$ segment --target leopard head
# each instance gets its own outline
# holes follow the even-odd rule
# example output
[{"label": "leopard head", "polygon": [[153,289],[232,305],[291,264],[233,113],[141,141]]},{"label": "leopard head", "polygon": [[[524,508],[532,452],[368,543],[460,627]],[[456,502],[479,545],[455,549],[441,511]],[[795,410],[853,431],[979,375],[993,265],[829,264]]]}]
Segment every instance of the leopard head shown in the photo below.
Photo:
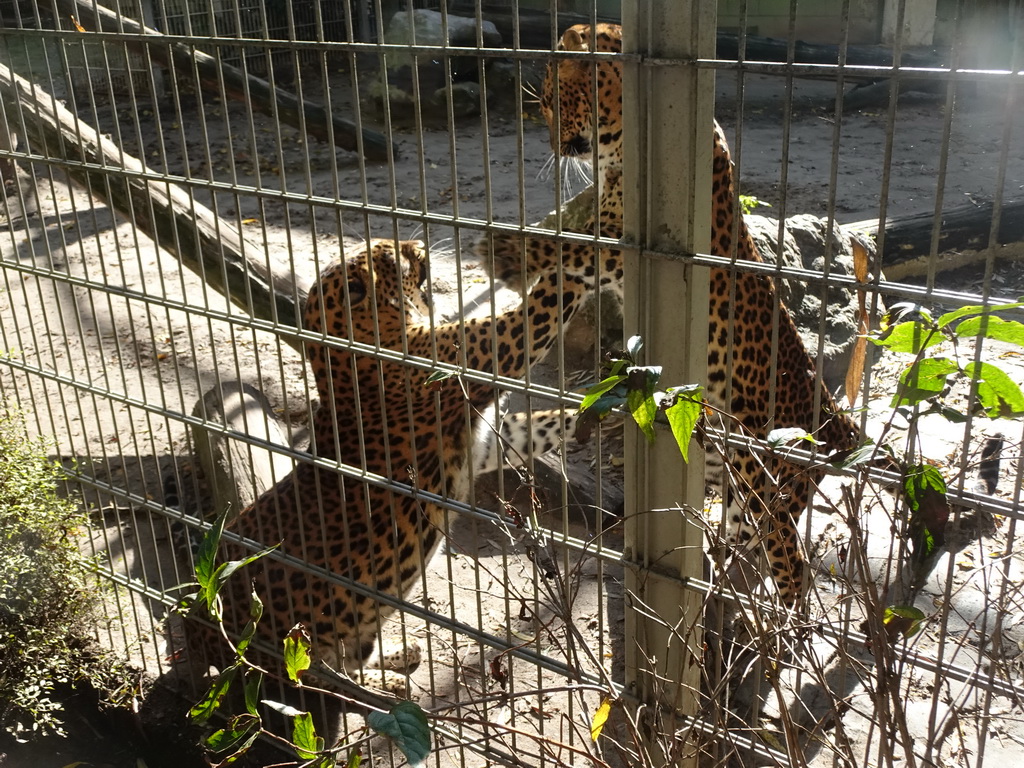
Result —
[{"label": "leopard head", "polygon": [[[602,172],[610,167],[621,166],[622,90],[621,62],[601,59],[594,67],[594,62],[582,59],[568,58],[553,61],[549,64],[541,92],[540,107],[549,128],[552,151],[561,156],[592,158],[596,142],[598,167]],[[621,52],[621,27],[611,24],[598,24],[596,28],[581,23],[566,30],[557,46],[559,51],[598,52]],[[597,140],[595,143],[595,109]]]},{"label": "leopard head", "polygon": [[308,329],[364,343],[396,348],[401,347],[403,328],[421,320],[430,313],[430,298],[425,286],[427,275],[426,255],[422,241],[395,241],[388,239],[373,239],[352,255],[325,270],[310,292],[306,305],[305,324]]}]

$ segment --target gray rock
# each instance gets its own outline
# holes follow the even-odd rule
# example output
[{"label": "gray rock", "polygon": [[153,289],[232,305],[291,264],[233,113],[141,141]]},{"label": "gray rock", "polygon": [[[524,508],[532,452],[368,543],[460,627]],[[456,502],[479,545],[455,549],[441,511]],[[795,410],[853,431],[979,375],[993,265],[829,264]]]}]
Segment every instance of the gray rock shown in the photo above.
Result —
[{"label": "gray rock", "polygon": [[[447,14],[447,42],[445,38],[442,14],[438,11],[423,9],[413,10],[411,23],[408,11],[401,11],[395,14],[387,25],[385,40],[388,44],[404,45],[441,46],[446,45],[472,47],[477,46],[477,19],[458,16],[451,14]],[[483,45],[487,47],[502,47],[502,36],[492,22],[484,21],[481,26]],[[390,67],[412,66],[413,62],[412,54],[388,53],[388,63]]]},{"label": "gray rock", "polygon": [[[818,281],[782,280],[777,282],[782,299],[791,312],[805,345],[812,357],[818,357],[819,329],[823,330],[821,355],[817,362],[827,386],[834,393],[843,387],[859,329],[857,321],[858,300],[857,292],[842,286],[830,285],[827,289]],[[829,234],[826,219],[808,215],[797,215],[786,219],[783,248],[781,254],[784,266],[807,270],[823,274],[826,267],[826,243],[830,242],[830,252],[827,257],[828,275],[853,276],[854,272],[851,234],[837,224]],[[779,220],[756,215],[746,215],[746,222],[764,261],[777,263]],[[875,327],[884,308],[879,304],[868,326]],[[878,348],[868,344],[866,365],[870,365]],[[875,259],[874,244],[864,240],[870,263]],[[871,296],[867,295],[867,308],[871,311]],[[827,301],[827,309],[822,311],[823,296]]]},{"label": "gray rock", "polygon": [[448,94],[451,94],[453,114],[456,118],[480,114],[480,84],[473,82],[454,83],[449,87],[441,88],[434,92],[430,101],[431,107],[435,110],[446,110],[447,106]]},{"label": "gray rock", "polygon": [[[415,109],[414,99],[414,78],[420,93],[433,94],[420,104],[421,115],[429,120],[446,118],[449,91],[453,100],[455,117],[477,115],[480,110],[479,85],[479,63],[475,57],[449,56],[447,66],[441,57],[421,56],[417,59],[408,53],[388,51],[387,89],[378,77],[370,87],[371,97],[379,103],[387,96],[392,110],[401,118],[411,116]],[[389,44],[404,45],[476,47],[479,28],[484,47],[502,47],[502,37],[493,23],[485,21],[478,27],[475,19],[448,14],[447,19],[447,40],[441,12],[418,8],[411,16],[406,10],[395,14],[388,25],[385,39]],[[488,66],[488,73],[501,80],[502,70],[494,68],[493,63]],[[494,83],[489,83],[489,91],[495,90]]]}]

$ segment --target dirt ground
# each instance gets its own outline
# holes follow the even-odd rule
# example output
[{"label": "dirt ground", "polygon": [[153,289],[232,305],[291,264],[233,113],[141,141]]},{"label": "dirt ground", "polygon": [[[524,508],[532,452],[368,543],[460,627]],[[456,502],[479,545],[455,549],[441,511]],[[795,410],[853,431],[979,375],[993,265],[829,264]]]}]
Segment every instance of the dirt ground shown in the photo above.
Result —
[{"label": "dirt ground", "polygon": [[[245,319],[125,220],[41,164],[35,168],[39,214],[1,221],[0,248],[5,269],[0,314],[4,350],[17,350],[16,364],[0,366],[0,392],[34,411],[34,428],[55,438],[55,454],[75,468],[97,523],[92,543],[117,572],[160,590],[189,579],[166,522],[145,507],[162,499],[161,479],[176,463],[189,464],[192,444],[179,414],[189,414],[201,394],[220,378],[249,380],[265,392],[279,411],[301,421],[309,406],[309,387],[299,355],[271,335],[246,328]],[[80,105],[80,113],[158,170],[233,183],[215,196],[198,183],[195,196],[290,260],[297,281],[305,284],[348,243],[366,236],[420,237],[432,245],[432,288],[440,315],[455,316],[461,308],[484,312],[515,299],[507,291],[491,297],[484,272],[465,250],[479,230],[410,220],[394,223],[384,210],[393,205],[436,215],[509,222],[538,220],[556,205],[546,130],[531,105],[499,104],[487,116],[463,118],[453,130],[397,126],[392,136],[400,153],[394,164],[363,162],[234,104],[198,103],[191,97],[180,111],[170,102],[130,110]],[[743,192],[771,205],[768,215],[834,212],[843,224],[877,218],[883,182],[889,180],[888,215],[934,210],[939,172],[945,171],[945,205],[992,199],[1000,183],[1007,198],[1020,196],[1024,174],[1020,115],[1007,109],[1005,97],[987,86],[964,95],[947,123],[944,99],[910,92],[901,98],[889,140],[887,108],[869,107],[836,114],[833,82],[794,80],[790,102],[783,79],[746,77],[742,94],[731,74],[718,76],[716,112],[737,152]],[[488,524],[465,520],[456,523],[446,556],[435,561],[423,594],[411,599],[503,638],[560,656],[538,625],[558,621],[523,610],[540,578],[514,535]],[[404,629],[425,645],[431,660],[413,677],[414,693],[425,707],[447,704],[470,693],[494,692],[494,652],[464,636],[409,619]],[[564,563],[576,572],[572,617],[582,636],[597,649],[591,672],[617,664],[612,648],[622,626],[621,574],[597,557]],[[108,593],[110,625],[102,631],[104,641],[129,651],[140,668],[154,675],[168,673],[176,639],[166,635],[166,609],[114,589]],[[526,729],[562,728],[579,705],[597,702],[552,693],[564,679],[519,661],[508,672],[519,690],[536,692],[479,714]],[[988,736],[988,759],[1024,757],[1020,709],[997,696],[1003,733]],[[252,186],[375,205],[376,214],[281,202],[272,195],[249,194]],[[956,466],[963,436],[937,425],[924,452],[942,466]],[[1010,299],[1024,294],[1024,271],[1019,263],[999,262],[993,275],[992,294]],[[613,440],[601,455],[583,454],[571,458],[577,468],[592,465],[614,483],[622,457]],[[937,279],[946,288],[981,294],[981,273],[975,269]],[[1015,546],[1012,521],[971,555],[980,559]],[[900,364],[886,355],[877,366],[880,393],[890,389]],[[1016,461],[1004,463],[998,497],[1015,499]],[[347,74],[332,73],[337,109],[351,109]],[[780,185],[785,112],[790,114],[786,195]],[[942,753],[948,765],[974,765],[967,746]],[[571,534],[593,541],[595,519],[572,520]],[[831,516],[819,514],[813,534],[820,543],[835,526]],[[1019,454],[1020,425],[1006,424],[1009,457]],[[1024,381],[1019,356],[1000,349],[1018,381]],[[949,570],[965,582],[982,567],[956,565]],[[9,750],[0,765],[24,765],[28,754]],[[916,688],[922,708],[932,699],[924,673]],[[35,765],[66,765],[80,757],[67,751],[52,763],[33,758]],[[887,400],[881,393],[872,399],[872,410],[881,413]],[[949,155],[940,152],[947,130]],[[602,545],[622,546],[611,536]]]}]

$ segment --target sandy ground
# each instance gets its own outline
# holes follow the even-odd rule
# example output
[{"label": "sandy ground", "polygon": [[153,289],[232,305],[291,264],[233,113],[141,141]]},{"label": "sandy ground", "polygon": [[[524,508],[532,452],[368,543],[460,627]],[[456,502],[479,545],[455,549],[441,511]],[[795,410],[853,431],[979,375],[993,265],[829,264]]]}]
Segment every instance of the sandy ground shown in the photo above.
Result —
[{"label": "sandy ground", "polygon": [[[40,164],[37,168],[39,215],[3,222],[0,247],[5,266],[0,324],[11,364],[0,366],[0,394],[34,411],[33,428],[55,438],[55,454],[71,465],[97,523],[92,543],[117,572],[160,591],[189,577],[165,520],[146,507],[161,500],[161,477],[177,463],[188,465],[192,447],[181,417],[217,379],[245,379],[265,391],[279,412],[301,421],[308,408],[309,385],[299,356],[271,335],[247,329],[244,318],[120,217]],[[219,214],[291,257],[297,281],[307,282],[340,253],[342,241],[377,235],[423,238],[434,247],[432,286],[440,314],[453,315],[467,304],[482,312],[511,300],[508,294],[491,297],[482,269],[460,250],[476,237],[475,230],[411,221],[296,204],[244,193],[248,185],[481,220],[536,221],[556,204],[546,131],[528,103],[522,122],[514,99],[481,118],[463,118],[454,131],[399,126],[393,135],[401,154],[394,164],[366,163],[248,113],[238,104],[151,105],[136,112],[106,107],[80,111],[157,169],[234,182],[242,191],[216,194]],[[945,167],[947,205],[992,198],[1000,181],[1007,196],[1016,197],[1024,183],[1019,121],[1009,129],[1010,152],[1003,152],[1004,98],[987,88],[964,97],[949,124],[949,156],[942,164],[946,104],[933,97],[908,94],[899,103],[891,143],[886,141],[887,110],[868,107],[836,116],[834,84],[817,81],[793,82],[785,203],[780,192],[785,82],[761,77],[747,78],[740,105],[735,79],[719,76],[717,113],[738,152],[743,191],[770,205],[772,215],[834,211],[841,223],[877,218],[886,159],[890,157],[888,213],[894,215],[934,209],[939,169]],[[550,588],[513,533],[479,522],[460,520],[416,602],[506,640],[557,658],[569,657],[555,595],[533,602],[534,587]],[[424,645],[430,659],[413,677],[413,693],[428,707],[499,690],[495,669],[521,697],[481,707],[480,715],[517,729],[585,743],[568,725],[597,704],[597,695],[553,692],[565,678],[495,652],[472,639],[409,619],[404,628]],[[591,675],[616,667],[622,620],[622,573],[597,558],[557,555],[575,593],[568,615],[593,654],[581,663]],[[104,641],[129,650],[137,663],[155,675],[168,671],[176,639],[166,637],[165,611],[112,589]],[[977,691],[957,712],[976,729],[997,728],[980,714],[998,710],[1009,734],[987,732],[989,759],[1024,756],[1020,712],[1001,697],[983,707]],[[992,571],[992,555],[1013,549],[1014,524],[1002,523],[994,536],[953,561],[947,572],[961,593],[993,589],[968,586]],[[962,630],[961,658],[967,670],[987,663],[976,639],[975,615],[918,642],[923,653]],[[835,515],[818,514],[811,542],[820,555],[823,590],[833,583],[829,563],[844,537]],[[924,448],[929,460],[955,468],[963,437],[938,424]],[[621,451],[613,439],[599,456],[573,452],[576,467],[593,465],[615,482]],[[934,680],[916,671],[910,695],[922,711],[914,722],[927,732]],[[1024,294],[1024,270],[1000,263],[994,293],[1008,298]],[[879,364],[873,411],[880,414],[900,363],[886,356]],[[595,546],[595,518],[560,521],[556,513],[546,520]],[[943,765],[974,765],[970,734],[942,751]],[[946,286],[980,292],[978,272],[940,277]],[[1016,463],[1004,460],[999,498],[1013,499]],[[851,714],[851,728],[865,744],[872,740],[871,724]],[[1019,453],[1019,423],[1007,424],[1008,456]],[[1019,381],[1024,380],[1014,349],[999,350]],[[1024,621],[1020,607],[1004,611],[1008,630]],[[331,75],[336,94],[346,94],[347,76]],[[1007,582],[1011,596],[1018,585],[1016,555]],[[210,194],[197,184],[196,198],[210,204]],[[833,158],[838,164],[834,184],[828,174]],[[613,533],[601,544],[621,546]]]}]

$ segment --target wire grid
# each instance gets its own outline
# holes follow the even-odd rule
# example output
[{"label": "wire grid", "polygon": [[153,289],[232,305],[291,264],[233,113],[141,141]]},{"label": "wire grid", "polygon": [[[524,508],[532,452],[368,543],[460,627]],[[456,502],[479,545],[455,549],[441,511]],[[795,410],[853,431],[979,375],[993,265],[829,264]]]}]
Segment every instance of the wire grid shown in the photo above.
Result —
[{"label": "wire grid", "polygon": [[[86,98],[94,98],[108,104],[117,93],[123,97],[134,90],[144,89],[145,77],[144,65],[140,55],[124,50],[114,50],[107,46],[87,43],[76,40],[70,33],[67,37],[68,74],[72,87]],[[142,21],[145,14],[143,0],[121,0],[111,4],[113,10],[127,17]],[[76,29],[71,18],[62,18],[62,26],[69,31]]]},{"label": "wire grid", "polygon": [[[291,448],[272,448],[287,461],[309,461],[302,442],[314,387],[295,347],[295,321],[245,314],[143,234],[144,222],[114,215],[88,190],[69,185],[63,173],[86,165],[75,155],[60,157],[25,137],[17,151],[2,151],[35,177],[40,216],[6,219],[4,286],[10,314],[3,324],[2,395],[33,413],[33,430],[56,437],[56,452],[95,518],[89,550],[100,555],[110,618],[102,639],[154,674],[169,675],[182,640],[167,610],[177,598],[167,589],[188,580],[191,563],[176,524],[199,530],[202,510],[188,501],[210,495],[191,466],[196,440],[189,429],[205,422],[194,402],[212,386],[242,378],[270,396]],[[493,223],[525,226],[569,198],[572,169],[556,164],[550,180],[533,178],[549,156],[546,128],[518,117],[531,111],[521,85],[537,82],[541,49],[473,51],[488,74],[482,87],[505,92],[508,103],[481,101],[480,116],[456,117],[455,99],[442,100],[438,116],[428,112],[424,93],[407,108],[396,102],[365,106],[366,81],[383,55],[404,52],[397,46],[292,42],[292,51],[315,54],[294,85],[301,95],[397,138],[402,155],[378,164],[336,150],[239,102],[223,101],[201,89],[194,71],[169,70],[163,108],[142,113],[133,85],[110,112],[63,85],[70,69],[49,16],[25,17],[5,40],[3,63],[66,101],[82,122],[108,133],[117,148],[148,163],[137,175],[155,187],[170,182],[246,236],[244,248],[294,277],[294,304],[323,267],[368,237],[417,237],[430,245],[430,277],[439,316],[495,312],[518,299],[490,282],[466,247]],[[507,507],[477,508],[523,491],[513,473],[445,505],[453,511],[445,557],[434,561],[422,586],[400,603],[399,634],[417,638],[427,654],[412,687],[426,708],[462,717],[444,736],[499,761],[532,764],[571,762],[590,748],[589,721],[612,677],[621,680],[622,551],[593,510],[610,506],[621,445],[611,429],[583,456],[565,449],[570,471],[593,463],[597,490],[574,510],[569,503],[579,489],[556,482],[542,510],[551,561],[528,560],[542,549],[518,532]],[[811,203],[832,227],[901,212],[946,210],[961,131],[956,106],[974,90],[999,103],[1002,124],[990,139],[993,180],[971,194],[990,196],[998,212],[1016,180],[1015,93],[1005,72],[964,71],[960,64],[970,17],[958,7],[945,71],[925,71],[713,59],[696,63],[719,72],[717,114],[729,133],[742,193],[768,200],[780,220]],[[994,535],[948,557],[928,630],[893,656],[918,742],[910,756],[974,766],[1014,754],[1021,679],[1010,652],[1020,617],[1013,543],[1020,510],[1019,422],[1007,422],[1001,485],[995,496],[972,491],[980,424],[969,417],[953,448],[925,454],[957,471],[949,495],[967,507],[1005,520]],[[822,640],[786,657],[787,688],[819,691],[826,667],[846,725],[818,752],[801,745],[807,763],[892,763],[872,710],[872,660],[836,650],[864,643],[861,619],[841,588],[843,534],[830,533],[838,515],[806,515],[804,539],[822,567],[806,622]],[[868,118],[883,138],[881,156],[846,158],[847,126],[866,116],[843,111],[849,79],[879,77],[891,94],[925,79],[942,84],[935,169],[902,166],[904,104],[893,99]],[[940,228],[936,223],[923,279],[873,280],[871,296],[949,307],[1015,297],[1000,281],[995,224],[972,289],[944,286],[937,259]],[[494,381],[535,407],[576,403],[571,381],[592,381],[599,353],[576,364],[590,372],[575,378],[561,348],[524,381]],[[877,207],[844,211],[845,163],[866,163],[877,170]],[[709,718],[704,726],[722,743],[724,756],[781,760],[776,742],[762,743]],[[856,281],[818,268],[728,264],[808,285],[811,294]],[[809,168],[801,148],[807,123],[827,131],[829,168]],[[932,171],[936,180],[930,207],[904,200],[900,177]],[[22,138],[35,115],[4,97],[5,119]],[[897,363],[885,357],[871,373],[871,392],[885,392]],[[164,476],[176,476],[184,499],[182,507],[161,504]],[[786,720],[785,705],[757,693],[766,723]],[[32,205],[32,193],[4,187],[9,212]],[[983,579],[984,611],[955,601]],[[244,433],[227,433],[255,455],[268,446]],[[97,177],[112,185],[131,174],[111,163]],[[807,698],[788,717],[805,722],[819,704]],[[104,46],[122,53],[131,35],[107,34]],[[782,118],[769,132],[756,123],[763,109]],[[421,47],[419,52],[448,66],[450,51]],[[888,401],[864,395],[872,421]],[[313,562],[294,564],[319,578],[333,578]],[[697,253],[694,263],[721,266],[722,258]],[[822,301],[817,335],[824,337],[828,310]],[[512,61],[508,85],[501,84],[502,60]],[[147,80],[155,82],[159,68],[145,59]],[[238,40],[213,38],[202,42],[228,48]],[[556,621],[569,596],[571,622]],[[885,515],[868,519],[888,531],[893,524]],[[531,493],[511,504],[529,509]],[[437,760],[464,759],[445,749]],[[357,464],[338,468],[363,477]],[[1020,38],[1011,39],[1016,65]],[[364,350],[387,360],[387,350]]]}]

